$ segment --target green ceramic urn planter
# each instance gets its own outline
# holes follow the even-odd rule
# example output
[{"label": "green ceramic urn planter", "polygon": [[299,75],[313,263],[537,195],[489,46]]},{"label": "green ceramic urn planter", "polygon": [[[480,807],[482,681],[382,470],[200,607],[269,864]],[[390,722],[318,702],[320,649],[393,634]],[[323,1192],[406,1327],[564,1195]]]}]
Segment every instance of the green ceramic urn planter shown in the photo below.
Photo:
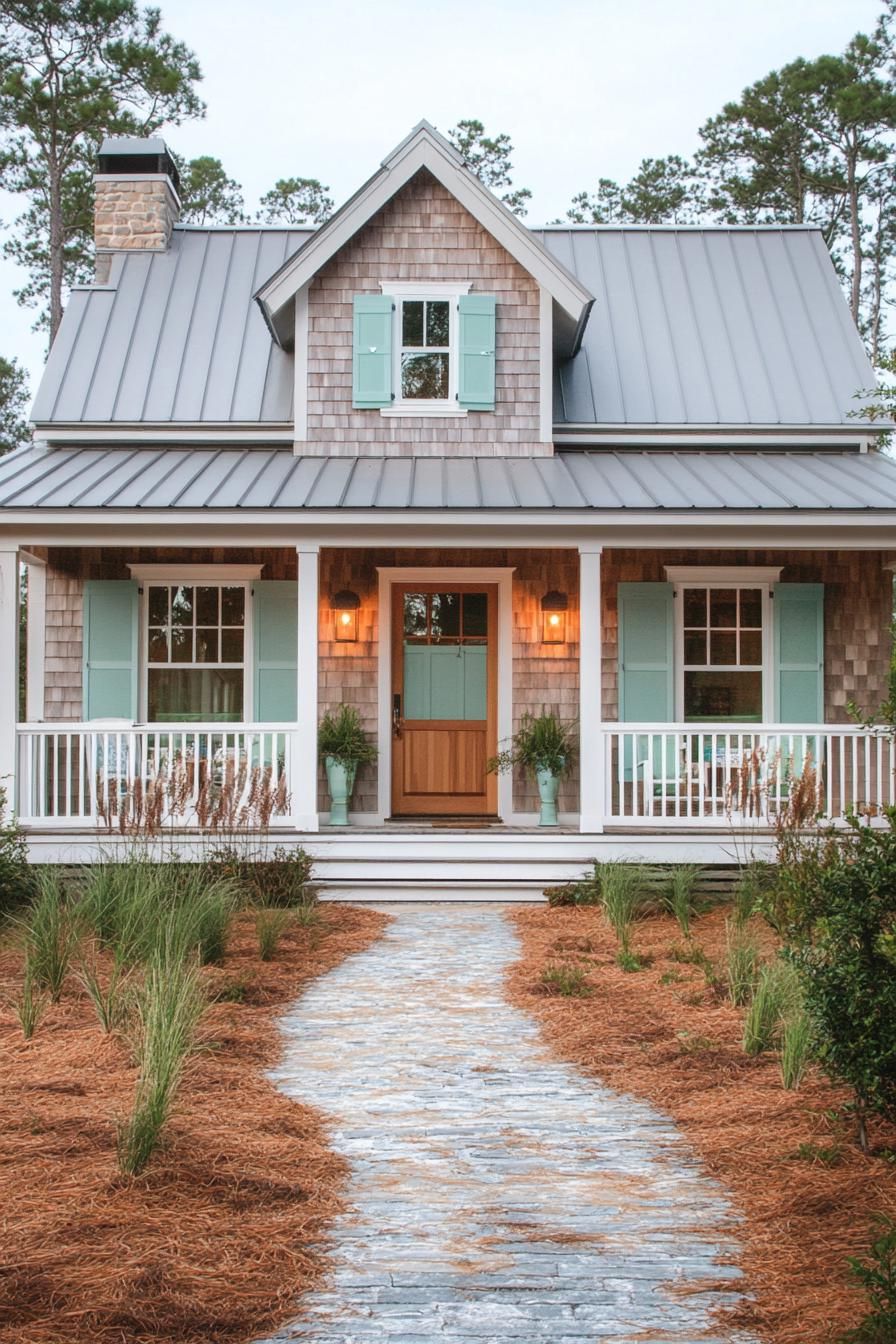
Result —
[{"label": "green ceramic urn planter", "polygon": [[556,826],[558,822],[558,797],[560,782],[571,766],[576,748],[576,724],[563,722],[545,709],[540,716],[524,713],[517,730],[506,748],[488,762],[488,771],[507,772],[518,766],[536,780],[540,800],[539,826]]},{"label": "green ceramic urn planter", "polygon": [[345,826],[349,824],[349,805],[358,767],[376,759],[377,750],[364,731],[358,711],[354,706],[342,705],[337,710],[327,713],[320,723],[318,733],[318,754],[324,764],[330,796],[330,825]]}]

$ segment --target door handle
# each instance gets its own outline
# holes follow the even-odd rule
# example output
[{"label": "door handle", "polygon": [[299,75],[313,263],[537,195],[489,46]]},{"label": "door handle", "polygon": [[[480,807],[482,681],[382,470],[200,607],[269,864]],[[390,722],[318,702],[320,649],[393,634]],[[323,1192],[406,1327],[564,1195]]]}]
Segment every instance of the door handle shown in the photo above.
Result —
[{"label": "door handle", "polygon": [[393,730],[393,735],[397,738],[401,738],[402,732],[401,695],[396,693],[393,697],[393,710],[392,714]]}]

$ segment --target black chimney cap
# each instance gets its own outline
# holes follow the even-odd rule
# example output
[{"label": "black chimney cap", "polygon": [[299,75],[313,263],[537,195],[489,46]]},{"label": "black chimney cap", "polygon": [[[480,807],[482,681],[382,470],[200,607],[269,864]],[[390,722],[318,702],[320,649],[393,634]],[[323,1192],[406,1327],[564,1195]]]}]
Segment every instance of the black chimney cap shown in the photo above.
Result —
[{"label": "black chimney cap", "polygon": [[163,139],[156,137],[141,138],[135,137],[107,137],[101,144],[98,159],[98,173],[105,175],[135,174],[139,175],[163,174],[169,177],[176,192],[180,187],[179,173]]}]

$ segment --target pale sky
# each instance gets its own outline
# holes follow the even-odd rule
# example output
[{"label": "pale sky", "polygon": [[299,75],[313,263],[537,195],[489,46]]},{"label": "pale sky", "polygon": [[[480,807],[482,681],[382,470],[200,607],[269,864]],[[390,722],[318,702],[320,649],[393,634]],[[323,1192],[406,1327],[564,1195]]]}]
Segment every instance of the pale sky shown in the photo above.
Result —
[{"label": "pale sky", "polygon": [[[627,0],[377,0],[158,0],[166,28],[193,48],[205,72],[201,92],[209,108],[205,120],[162,131],[174,151],[187,158],[210,153],[242,184],[249,209],[279,176],[317,177],[329,186],[337,205],[354,191],[422,117],[445,131],[463,117],[478,117],[490,133],[508,132],[514,144],[515,183],[534,191],[526,222],[535,225],[563,215],[574,193],[594,187],[599,176],[626,179],[643,157],[695,151],[698,127],[749,84],[793,58],[839,51],[856,30],[870,31],[883,5],[877,0]],[[34,316],[11,297],[20,280],[12,264],[0,260],[0,355],[20,357],[37,379],[45,354],[45,337],[29,331]],[[0,194],[0,218],[7,224],[20,209],[17,199]]]}]

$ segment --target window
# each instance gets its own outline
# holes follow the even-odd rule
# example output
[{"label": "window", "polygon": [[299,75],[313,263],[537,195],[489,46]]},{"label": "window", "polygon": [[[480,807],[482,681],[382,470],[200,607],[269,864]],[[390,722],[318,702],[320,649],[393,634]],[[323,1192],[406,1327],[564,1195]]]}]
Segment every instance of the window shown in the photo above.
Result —
[{"label": "window", "polygon": [[761,722],[763,717],[763,691],[764,669],[763,621],[764,595],[761,587],[725,587],[708,585],[680,587],[683,679],[683,711],[685,721],[732,719]]},{"label": "window", "polygon": [[241,584],[149,582],[145,584],[147,695],[146,716],[149,722],[241,722],[244,716],[245,684],[247,585]]},{"label": "window", "polygon": [[448,401],[451,383],[451,323],[450,304],[447,299],[424,299],[408,298],[399,301],[401,341],[400,352],[400,396],[402,400]]}]

